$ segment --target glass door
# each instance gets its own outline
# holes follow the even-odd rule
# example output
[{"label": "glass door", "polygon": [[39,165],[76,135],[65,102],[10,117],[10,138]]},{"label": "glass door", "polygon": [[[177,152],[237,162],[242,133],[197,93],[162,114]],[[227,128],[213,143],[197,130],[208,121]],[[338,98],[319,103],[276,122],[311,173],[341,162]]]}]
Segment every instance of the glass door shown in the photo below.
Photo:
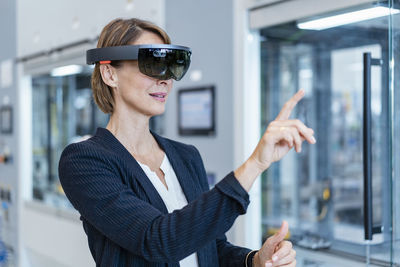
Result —
[{"label": "glass door", "polygon": [[[282,161],[272,166],[262,177],[263,203],[263,226],[265,238],[284,219],[288,220],[292,230],[291,237],[295,244],[311,251],[318,250],[361,262],[384,266],[396,261],[393,251],[393,242],[396,238],[392,229],[400,224],[392,215],[395,208],[392,197],[393,182],[392,169],[396,156],[392,150],[392,140],[396,140],[392,128],[392,101],[396,99],[391,92],[391,72],[392,45],[390,26],[395,24],[398,10],[389,2],[379,2],[285,24],[261,29],[261,65],[262,131],[275,118],[284,102],[300,88],[306,89],[306,95],[297,108],[293,117],[300,119],[315,130],[317,142],[313,147],[305,144],[301,153],[290,152]],[[364,104],[364,96],[369,96],[368,104]],[[311,266],[304,262],[299,266]]]},{"label": "glass door", "polygon": [[[400,70],[399,66],[400,62],[400,14],[393,12],[392,13],[389,20],[389,67],[389,81],[390,107],[392,119],[390,127],[391,131],[391,145],[390,143],[391,153],[392,187],[392,192],[391,196],[392,200],[391,204],[392,214],[392,241],[391,254],[392,262],[400,266],[400,185],[400,90]],[[394,9],[398,9],[400,5],[400,0],[390,0],[390,6]]]}]

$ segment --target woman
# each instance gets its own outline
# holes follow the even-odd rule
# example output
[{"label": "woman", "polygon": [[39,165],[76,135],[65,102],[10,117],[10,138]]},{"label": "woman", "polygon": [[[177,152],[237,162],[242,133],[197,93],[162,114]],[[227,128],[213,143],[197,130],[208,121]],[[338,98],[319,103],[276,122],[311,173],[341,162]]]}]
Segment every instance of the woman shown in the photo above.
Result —
[{"label": "woman", "polygon": [[[137,48],[147,44],[162,46],[171,43],[168,35],[160,28],[148,22],[136,19],[117,19],[112,21],[103,29],[98,42],[98,48],[123,46],[133,53],[138,53],[138,60],[110,60],[92,59],[98,56],[88,52],[88,57],[97,62],[92,76],[92,86],[95,102],[104,112],[111,114],[109,122],[105,129],[99,128],[94,136],[88,140],[70,145],[63,151],[59,166],[60,179],[65,192],[72,204],[80,213],[84,229],[88,237],[89,246],[97,266],[273,266],[296,266],[295,253],[290,242],[283,240],[289,228],[284,221],[279,232],[267,240],[259,251],[253,251],[227,243],[225,234],[239,215],[245,213],[249,202],[248,192],[256,178],[274,162],[279,160],[293,147],[300,153],[303,140],[315,143],[312,130],[299,121],[288,119],[291,111],[304,94],[301,90],[287,102],[276,120],[271,123],[250,158],[242,165],[219,182],[213,189],[209,191],[205,170],[199,153],[196,148],[161,137],[149,130],[149,119],[164,112],[167,98],[172,86],[172,78],[179,80],[188,69],[168,69],[170,75],[164,70],[155,71],[160,67],[154,60],[173,50],[161,49],[145,58]],[[108,55],[117,55],[106,48]]]}]

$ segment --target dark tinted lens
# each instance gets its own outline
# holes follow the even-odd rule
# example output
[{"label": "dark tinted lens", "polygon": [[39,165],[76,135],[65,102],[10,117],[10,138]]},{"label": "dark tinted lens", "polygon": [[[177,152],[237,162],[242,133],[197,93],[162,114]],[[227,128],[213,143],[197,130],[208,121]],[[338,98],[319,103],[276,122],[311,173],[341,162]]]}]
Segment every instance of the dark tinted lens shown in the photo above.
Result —
[{"label": "dark tinted lens", "polygon": [[189,67],[190,63],[190,57],[191,55],[189,51],[181,50],[175,50],[175,52],[170,54],[169,55],[169,61],[168,59],[169,65],[168,63],[169,70],[173,75],[176,80],[179,81],[186,73]]},{"label": "dark tinted lens", "polygon": [[161,56],[160,52],[157,57],[153,55],[157,55],[157,51],[154,51],[154,49],[141,49],[140,48],[138,57],[139,67],[140,71],[144,74],[148,76],[160,79],[166,79],[166,75],[168,68],[168,66],[166,60],[166,56]]},{"label": "dark tinted lens", "polygon": [[190,62],[190,53],[189,51],[173,49],[166,49],[156,48],[158,49],[149,48],[147,49],[143,48],[139,50],[138,60],[139,64],[139,68],[142,73],[148,76],[163,80],[171,79],[180,80],[184,75],[188,69]]}]

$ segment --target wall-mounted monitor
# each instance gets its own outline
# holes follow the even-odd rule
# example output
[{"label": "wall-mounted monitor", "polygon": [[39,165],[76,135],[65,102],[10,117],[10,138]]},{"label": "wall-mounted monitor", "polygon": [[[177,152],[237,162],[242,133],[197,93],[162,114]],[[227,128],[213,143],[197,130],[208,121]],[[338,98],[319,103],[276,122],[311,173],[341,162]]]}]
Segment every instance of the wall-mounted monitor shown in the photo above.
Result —
[{"label": "wall-mounted monitor", "polygon": [[188,88],[180,89],[178,92],[178,129],[180,135],[215,135],[215,86],[203,86],[205,87]]}]

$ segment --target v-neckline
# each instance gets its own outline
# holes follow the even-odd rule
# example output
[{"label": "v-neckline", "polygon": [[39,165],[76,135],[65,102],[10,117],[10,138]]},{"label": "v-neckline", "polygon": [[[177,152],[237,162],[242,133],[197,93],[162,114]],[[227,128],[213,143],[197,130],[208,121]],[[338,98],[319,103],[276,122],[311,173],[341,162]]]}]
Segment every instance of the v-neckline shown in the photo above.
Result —
[{"label": "v-neckline", "polygon": [[[168,182],[167,179],[167,175],[166,173],[167,171],[165,167],[165,163],[167,158],[166,154],[164,151],[164,156],[161,164],[159,168],[164,174],[164,179],[166,184],[163,183],[157,173],[155,172],[147,165],[138,161],[137,160],[138,164],[143,168],[141,169],[146,169],[149,173],[153,174],[156,179],[155,179],[157,184],[158,183],[168,192],[170,192],[171,188],[171,182]],[[149,177],[148,177],[149,179],[151,178]],[[146,174],[146,171],[145,172]]]},{"label": "v-neckline", "polygon": [[[163,154],[164,154],[163,159],[159,167],[158,168],[162,170],[165,174],[165,171],[162,169],[166,167],[163,166],[166,159],[166,154],[164,151]],[[143,163],[136,159],[137,162],[142,166],[144,166],[150,170],[150,171],[155,172],[151,170],[151,169],[147,164]]]}]

